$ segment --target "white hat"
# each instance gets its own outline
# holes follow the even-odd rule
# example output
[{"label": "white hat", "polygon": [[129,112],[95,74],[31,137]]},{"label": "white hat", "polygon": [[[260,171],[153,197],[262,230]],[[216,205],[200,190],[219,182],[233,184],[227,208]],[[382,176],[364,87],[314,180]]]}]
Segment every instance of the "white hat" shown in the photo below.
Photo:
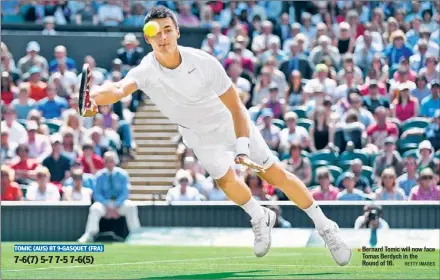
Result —
[{"label": "white hat", "polygon": [[174,182],[176,186],[177,185],[178,185],[180,180],[186,178],[188,180],[188,184],[191,185],[193,181],[192,175],[191,175],[189,171],[184,169],[181,169],[177,171]]},{"label": "white hat", "polygon": [[429,140],[425,140],[421,142],[418,147],[419,150],[426,149],[432,150],[433,148],[431,142]]},{"label": "white hat", "polygon": [[27,125],[26,126],[27,130],[29,131],[34,130],[38,130],[39,127],[36,121],[28,121]]},{"label": "white hat", "polygon": [[128,33],[124,36],[124,40],[122,42],[123,45],[132,43],[137,44],[139,44],[139,42],[136,37],[135,34],[131,33]]},{"label": "white hat", "polygon": [[28,52],[33,51],[39,52],[40,50],[40,44],[39,46],[38,42],[34,41],[30,41],[27,45],[26,51]]}]

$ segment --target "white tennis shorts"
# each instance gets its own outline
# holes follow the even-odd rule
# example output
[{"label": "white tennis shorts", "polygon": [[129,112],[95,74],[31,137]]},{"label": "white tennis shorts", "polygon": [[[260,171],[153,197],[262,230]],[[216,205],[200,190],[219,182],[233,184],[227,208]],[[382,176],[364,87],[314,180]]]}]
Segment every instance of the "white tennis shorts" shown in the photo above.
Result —
[{"label": "white tennis shorts", "polygon": [[[213,179],[220,179],[226,174],[229,168],[233,166],[234,162],[236,146],[236,136],[233,121],[224,123],[215,130],[208,133],[196,132],[186,128],[179,126],[179,131],[183,137],[183,141],[185,145],[193,150],[200,163]],[[266,168],[270,167],[275,161],[274,155],[271,151],[255,125],[251,121],[250,128],[250,159],[254,162]]]}]

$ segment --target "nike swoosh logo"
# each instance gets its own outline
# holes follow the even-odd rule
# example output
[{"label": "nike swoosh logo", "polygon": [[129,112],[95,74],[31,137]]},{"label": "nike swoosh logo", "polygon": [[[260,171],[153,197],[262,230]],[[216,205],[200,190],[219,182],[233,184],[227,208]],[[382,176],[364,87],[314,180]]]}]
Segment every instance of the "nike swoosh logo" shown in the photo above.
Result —
[{"label": "nike swoosh logo", "polygon": [[190,74],[197,68],[195,68],[189,71],[188,70],[188,74]]},{"label": "nike swoosh logo", "polygon": [[263,160],[263,164],[264,164],[269,160],[269,156],[264,162]]}]

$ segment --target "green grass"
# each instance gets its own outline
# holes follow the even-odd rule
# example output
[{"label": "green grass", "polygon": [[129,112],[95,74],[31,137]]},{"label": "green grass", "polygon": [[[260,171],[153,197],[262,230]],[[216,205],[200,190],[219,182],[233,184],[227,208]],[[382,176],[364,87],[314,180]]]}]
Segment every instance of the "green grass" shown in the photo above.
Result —
[{"label": "green grass", "polygon": [[[353,249],[353,257],[349,266],[341,267],[335,264],[326,248],[274,248],[263,258],[254,257],[251,248],[184,247],[156,246],[140,246],[120,244],[105,244],[105,253],[94,253],[95,261],[94,265],[72,264],[43,264],[31,265],[14,263],[14,256],[21,256],[25,253],[13,253],[13,243],[2,243],[2,272],[1,279],[139,279],[293,279],[298,278],[325,279],[425,279],[430,278],[438,280],[440,276],[439,251],[428,253],[419,253],[418,261],[435,261],[435,267],[406,267],[403,260],[396,260],[393,267],[368,267],[362,266],[362,254]],[[69,254],[50,254],[53,255],[83,255],[83,253],[71,253]],[[45,256],[51,255],[38,253]]]}]

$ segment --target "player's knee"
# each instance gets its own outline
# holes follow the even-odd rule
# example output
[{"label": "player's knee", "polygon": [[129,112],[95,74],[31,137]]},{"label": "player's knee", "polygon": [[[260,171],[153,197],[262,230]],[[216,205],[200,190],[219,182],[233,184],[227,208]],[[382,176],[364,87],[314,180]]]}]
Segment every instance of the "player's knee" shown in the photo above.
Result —
[{"label": "player's knee", "polygon": [[233,173],[232,169],[229,169],[227,173],[222,177],[218,179],[215,180],[218,187],[222,189],[226,189],[232,187],[237,184],[237,179],[234,172]]}]

